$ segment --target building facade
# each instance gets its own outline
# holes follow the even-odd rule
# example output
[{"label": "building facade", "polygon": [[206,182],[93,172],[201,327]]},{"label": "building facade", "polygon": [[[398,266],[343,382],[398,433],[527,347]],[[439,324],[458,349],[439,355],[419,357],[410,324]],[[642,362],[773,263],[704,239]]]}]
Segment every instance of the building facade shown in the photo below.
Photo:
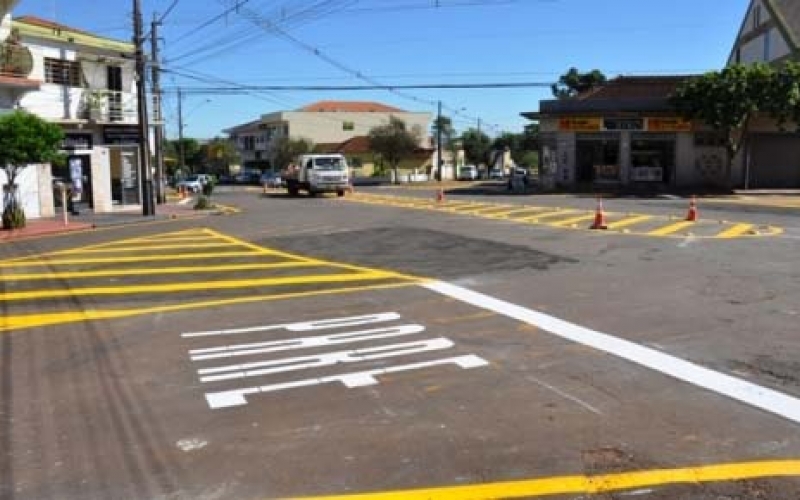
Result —
[{"label": "building facade", "polygon": [[688,76],[666,77],[619,77],[574,98],[540,101],[540,111],[522,115],[540,122],[540,156],[542,169],[549,174],[551,183],[563,186],[625,186],[657,191],[678,188],[796,188],[800,187],[800,139],[796,133],[781,132],[772,120],[760,117],[753,120],[748,148],[734,158],[729,179],[726,172],[727,156],[724,137],[705,124],[682,119],[669,102],[669,97]]},{"label": "building facade", "polygon": [[800,3],[795,0],[751,0],[728,60],[728,65],[740,63],[745,64],[760,62],[779,64],[788,60],[800,60]]},{"label": "building facade", "polygon": [[263,115],[260,119],[230,128],[225,131],[233,142],[242,159],[244,169],[282,169],[286,165],[275,165],[276,146],[282,138],[306,139],[315,144],[342,144],[354,138],[367,136],[372,128],[389,123],[391,116],[404,121],[408,130],[415,132],[419,135],[421,149],[430,146],[427,131],[430,125],[431,113],[406,111],[379,103],[356,101],[320,101],[294,111],[282,111]]},{"label": "building facade", "polygon": [[[28,16],[9,19],[4,22],[6,37],[0,43],[3,64],[0,68],[0,113],[23,110],[59,125],[66,136],[61,148],[68,158],[65,165],[52,167],[51,177],[68,180],[79,168],[83,182],[82,200],[98,212],[109,212],[120,206],[139,206],[141,198],[138,176],[138,119],[133,45],[99,36],[42,19]],[[52,205],[51,182],[40,181],[39,198],[44,201],[40,216],[52,215],[52,210],[46,208],[48,196]]]}]

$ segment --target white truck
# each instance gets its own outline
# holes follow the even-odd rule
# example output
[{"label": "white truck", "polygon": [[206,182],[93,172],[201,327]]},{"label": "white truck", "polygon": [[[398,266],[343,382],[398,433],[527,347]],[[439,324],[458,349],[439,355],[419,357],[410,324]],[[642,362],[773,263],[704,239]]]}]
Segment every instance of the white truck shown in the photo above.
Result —
[{"label": "white truck", "polygon": [[294,196],[298,195],[301,190],[307,192],[311,197],[319,193],[334,192],[339,196],[343,196],[350,186],[349,169],[345,157],[340,154],[307,154],[298,156],[295,162],[285,170],[284,175],[289,195]]}]

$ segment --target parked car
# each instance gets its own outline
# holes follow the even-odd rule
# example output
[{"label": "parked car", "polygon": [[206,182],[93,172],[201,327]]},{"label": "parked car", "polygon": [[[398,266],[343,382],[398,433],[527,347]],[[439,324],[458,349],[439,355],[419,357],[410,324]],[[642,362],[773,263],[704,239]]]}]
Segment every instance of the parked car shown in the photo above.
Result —
[{"label": "parked car", "polygon": [[209,177],[204,174],[198,175],[192,175],[178,182],[176,187],[179,191],[181,188],[186,189],[194,193],[202,191],[203,185],[209,181]]},{"label": "parked car", "polygon": [[283,182],[279,174],[275,172],[264,172],[260,177],[259,183],[268,187],[277,188],[282,187]]},{"label": "parked car", "polygon": [[460,172],[459,170],[458,180],[473,181],[478,179],[479,175],[477,167],[474,165],[466,165],[461,167]]},{"label": "parked car", "polygon": [[504,174],[502,170],[500,169],[491,169],[489,173],[489,179],[496,180],[500,180],[504,179]]}]

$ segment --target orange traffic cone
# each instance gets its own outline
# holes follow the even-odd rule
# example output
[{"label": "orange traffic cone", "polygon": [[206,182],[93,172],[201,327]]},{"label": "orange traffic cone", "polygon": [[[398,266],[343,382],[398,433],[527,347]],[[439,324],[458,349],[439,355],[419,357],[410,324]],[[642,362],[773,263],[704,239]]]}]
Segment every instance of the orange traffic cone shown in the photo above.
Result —
[{"label": "orange traffic cone", "polygon": [[445,201],[445,197],[444,192],[442,188],[439,188],[436,195],[436,199],[437,203],[442,203]]},{"label": "orange traffic cone", "polygon": [[696,222],[698,219],[698,212],[697,208],[696,197],[692,196],[689,207],[688,213],[685,221]]},{"label": "orange traffic cone", "polygon": [[597,230],[604,230],[608,229],[606,222],[602,203],[602,199],[598,197],[594,221],[590,229]]}]

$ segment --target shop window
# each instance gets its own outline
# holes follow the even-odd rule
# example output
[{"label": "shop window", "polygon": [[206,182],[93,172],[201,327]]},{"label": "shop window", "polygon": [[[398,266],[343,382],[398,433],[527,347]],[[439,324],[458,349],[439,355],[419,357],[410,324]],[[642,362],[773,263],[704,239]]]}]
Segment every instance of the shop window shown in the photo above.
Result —
[{"label": "shop window", "polygon": [[671,181],[675,160],[675,139],[638,139],[631,142],[631,165],[632,169],[631,176],[632,180],[638,182],[662,182],[667,183]]},{"label": "shop window", "polygon": [[49,83],[74,87],[81,87],[81,77],[80,62],[49,58],[45,58],[45,82]]},{"label": "shop window", "polygon": [[577,154],[578,182],[620,182],[620,141],[616,139],[591,139],[578,141],[576,150]]}]

